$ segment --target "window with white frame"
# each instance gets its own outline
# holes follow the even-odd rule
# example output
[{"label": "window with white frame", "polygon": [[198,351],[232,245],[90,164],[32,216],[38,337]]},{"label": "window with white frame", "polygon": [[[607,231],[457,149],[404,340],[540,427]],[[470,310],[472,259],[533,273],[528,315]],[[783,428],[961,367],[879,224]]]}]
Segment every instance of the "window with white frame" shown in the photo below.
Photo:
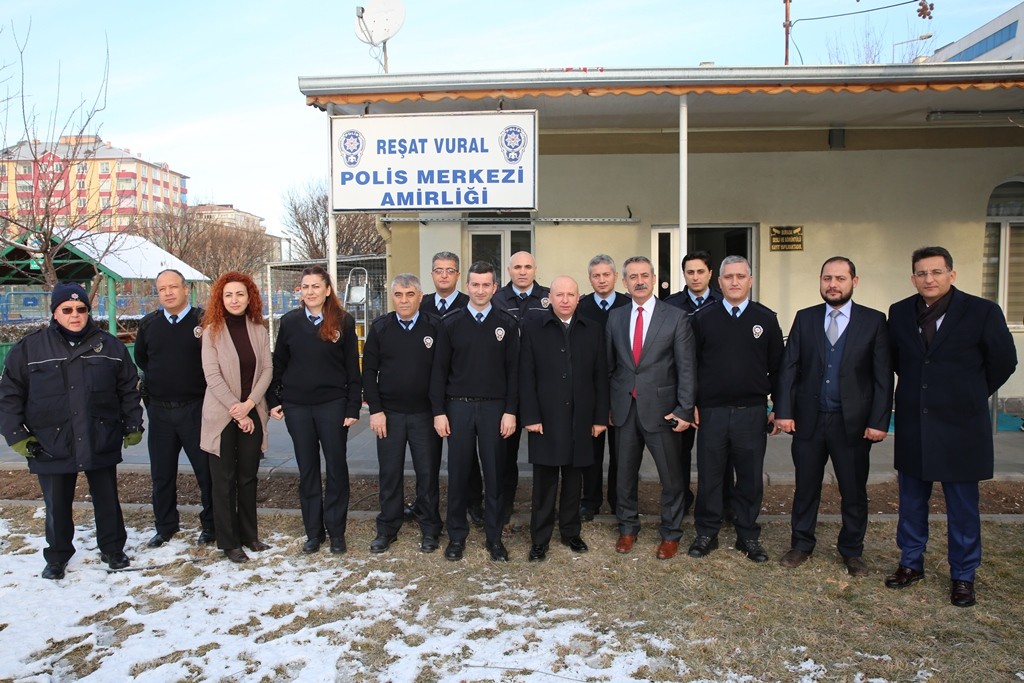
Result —
[{"label": "window with white frame", "polygon": [[88,164],[84,162],[79,162],[77,165],[77,174],[86,174],[88,171]]},{"label": "window with white frame", "polygon": [[18,173],[25,175],[31,174],[32,170],[31,164],[20,164],[18,168]]},{"label": "window with white frame", "polygon": [[982,290],[982,296],[999,304],[1003,310],[1010,325],[1024,325],[1024,180],[1014,180],[1000,185],[993,192],[989,200],[985,230]]},{"label": "window with white frame", "polygon": [[110,162],[100,162],[100,174],[110,174],[111,166]]}]

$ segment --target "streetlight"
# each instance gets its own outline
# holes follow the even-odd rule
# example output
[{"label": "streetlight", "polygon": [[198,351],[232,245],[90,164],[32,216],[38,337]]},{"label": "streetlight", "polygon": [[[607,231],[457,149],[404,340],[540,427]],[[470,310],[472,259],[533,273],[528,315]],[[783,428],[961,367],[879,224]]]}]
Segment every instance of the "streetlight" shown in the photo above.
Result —
[{"label": "streetlight", "polygon": [[907,40],[894,43],[892,47],[892,63],[896,64],[895,59],[895,48],[898,46],[907,44],[915,42],[927,40],[933,37],[933,33],[925,33],[917,37]]}]

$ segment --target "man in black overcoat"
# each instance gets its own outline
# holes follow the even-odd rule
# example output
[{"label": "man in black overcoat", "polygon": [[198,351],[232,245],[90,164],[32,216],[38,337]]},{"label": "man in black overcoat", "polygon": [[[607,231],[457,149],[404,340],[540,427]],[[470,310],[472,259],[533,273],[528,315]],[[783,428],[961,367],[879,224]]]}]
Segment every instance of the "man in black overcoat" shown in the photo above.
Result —
[{"label": "man in black overcoat", "polygon": [[995,304],[956,289],[952,256],[944,247],[924,247],[913,252],[911,281],[918,293],[889,307],[889,327],[893,367],[898,377],[895,397],[895,461],[899,485],[899,516],[896,539],[902,553],[897,570],[884,581],[889,588],[904,588],[924,578],[924,557],[928,536],[929,500],[934,482],[942,482],[946,506],[948,551],[951,579],[951,604],[965,608],[975,604],[975,572],[981,561],[979,481],[993,478],[994,450],[987,398],[998,390],[1012,374],[1017,364],[1016,350],[1002,310]]},{"label": "man in black overcoat", "polygon": [[609,412],[607,370],[602,325],[576,314],[579,297],[578,284],[570,277],[560,276],[550,286],[550,309],[527,316],[521,328],[520,371],[520,413],[528,434],[529,460],[533,467],[533,495],[530,561],[544,560],[553,530],[557,497],[559,530],[562,544],[579,553],[589,549],[581,537],[580,498],[583,469],[594,463],[592,439],[606,430]]}]

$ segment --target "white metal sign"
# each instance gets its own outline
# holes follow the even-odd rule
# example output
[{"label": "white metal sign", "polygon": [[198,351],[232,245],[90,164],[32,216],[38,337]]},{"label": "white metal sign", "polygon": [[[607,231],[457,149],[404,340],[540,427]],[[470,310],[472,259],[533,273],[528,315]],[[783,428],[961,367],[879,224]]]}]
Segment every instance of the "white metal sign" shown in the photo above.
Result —
[{"label": "white metal sign", "polygon": [[535,209],[537,199],[537,111],[476,112],[412,115],[379,115],[331,117],[331,201],[333,211],[362,211]]}]

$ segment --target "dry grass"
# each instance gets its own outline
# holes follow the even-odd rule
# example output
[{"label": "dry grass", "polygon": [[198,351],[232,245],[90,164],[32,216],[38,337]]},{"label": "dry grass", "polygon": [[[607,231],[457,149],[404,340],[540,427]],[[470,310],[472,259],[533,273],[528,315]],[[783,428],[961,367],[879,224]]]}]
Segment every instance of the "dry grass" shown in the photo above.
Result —
[{"label": "dry grass", "polygon": [[[1012,680],[1024,675],[1024,580],[1020,576],[1024,523],[984,523],[985,558],[978,582],[979,605],[961,610],[949,605],[944,525],[933,523],[925,580],[903,591],[887,590],[882,581],[898,560],[894,522],[871,522],[865,553],[873,574],[851,579],[830,544],[838,532],[835,523],[819,526],[819,552],[798,570],[785,570],[775,560],[788,547],[789,525],[776,520],[765,524],[762,540],[774,561],[757,566],[731,547],[731,530],[723,531],[721,548],[700,561],[682,555],[670,561],[655,560],[656,531],[648,524],[631,554],[615,554],[616,529],[609,524],[586,523],[583,534],[592,551],[578,556],[554,542],[545,563],[526,563],[529,535],[522,531],[507,543],[513,561],[507,564],[490,563],[475,530],[462,563],[446,562],[440,552],[421,554],[416,530],[406,530],[387,554],[370,555],[366,549],[375,532],[372,520],[351,521],[348,556],[299,554],[303,534],[292,515],[261,516],[261,532],[281,550],[249,563],[268,570],[241,584],[266,590],[276,574],[336,566],[315,604],[276,598],[259,611],[223,625],[223,633],[247,638],[254,648],[234,656],[227,680],[303,680],[302,644],[315,640],[338,657],[339,679],[386,680],[404,650],[417,650],[419,665],[414,681],[426,683],[461,675],[466,678],[517,681],[530,675],[520,664],[537,652],[537,669],[573,681],[581,664],[601,681],[623,676],[622,658],[643,654],[624,675],[654,681],[745,680]],[[81,619],[92,635],[46,642],[33,655],[57,678],[70,671],[82,676],[97,670],[118,641],[140,633],[129,608],[140,614],[167,609],[184,591],[202,591],[203,567],[223,560],[216,551],[195,547],[188,561],[145,572],[146,584],[132,593],[135,604],[121,602]],[[176,651],[133,665],[133,676],[172,662],[184,666],[194,681],[209,673],[203,663],[221,654],[215,641],[204,648]],[[9,508],[2,512],[12,534],[41,534],[42,521]],[[260,674],[262,648],[296,648],[295,659]],[[482,662],[479,654],[489,643],[502,643],[503,650]],[[127,522],[137,528],[148,528],[147,514],[129,513]],[[131,548],[128,553],[142,563],[144,552]],[[441,647],[434,643],[454,636],[459,640]],[[514,640],[501,640],[512,630],[521,634]],[[551,633],[572,634],[555,640]]]}]

